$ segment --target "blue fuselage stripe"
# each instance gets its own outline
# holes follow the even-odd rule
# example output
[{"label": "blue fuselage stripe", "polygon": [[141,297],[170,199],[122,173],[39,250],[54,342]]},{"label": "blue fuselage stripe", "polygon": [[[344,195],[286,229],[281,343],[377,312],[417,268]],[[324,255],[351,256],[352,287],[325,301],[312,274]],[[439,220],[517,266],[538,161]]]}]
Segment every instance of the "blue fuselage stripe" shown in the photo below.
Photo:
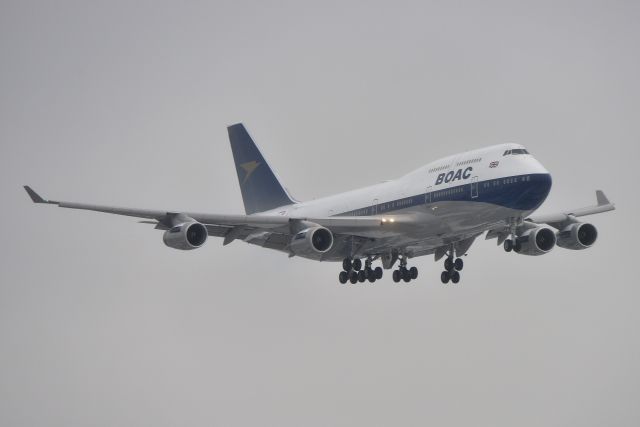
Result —
[{"label": "blue fuselage stripe", "polygon": [[524,175],[510,176],[476,182],[470,182],[440,190],[436,188],[429,192],[367,206],[361,208],[338,214],[338,216],[367,216],[379,214],[388,214],[414,206],[434,204],[445,202],[481,202],[521,211],[532,211],[538,208],[545,200],[551,189],[552,181],[550,174],[526,174]]}]

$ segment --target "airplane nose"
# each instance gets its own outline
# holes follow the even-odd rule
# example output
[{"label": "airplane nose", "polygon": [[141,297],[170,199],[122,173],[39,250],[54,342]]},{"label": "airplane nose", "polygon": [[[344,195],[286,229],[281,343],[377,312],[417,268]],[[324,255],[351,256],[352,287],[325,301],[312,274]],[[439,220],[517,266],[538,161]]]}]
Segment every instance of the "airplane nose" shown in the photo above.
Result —
[{"label": "airplane nose", "polygon": [[541,162],[532,156],[531,156],[527,165],[530,173],[541,174],[549,174],[549,171],[545,168]]}]

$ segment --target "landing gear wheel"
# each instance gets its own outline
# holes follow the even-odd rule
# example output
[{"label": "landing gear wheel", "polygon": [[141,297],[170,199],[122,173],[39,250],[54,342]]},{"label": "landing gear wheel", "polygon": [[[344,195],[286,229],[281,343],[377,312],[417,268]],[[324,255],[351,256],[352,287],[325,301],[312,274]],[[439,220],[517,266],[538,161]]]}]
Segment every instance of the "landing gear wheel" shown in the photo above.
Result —
[{"label": "landing gear wheel", "polygon": [[451,279],[452,283],[457,284],[460,280],[460,274],[456,271],[455,271],[451,273]]},{"label": "landing gear wheel", "polygon": [[463,258],[457,258],[454,263],[454,266],[455,270],[460,271],[463,269],[464,263],[462,259]]},{"label": "landing gear wheel", "polygon": [[349,280],[351,283],[352,284],[356,284],[358,281],[358,274],[357,272],[352,270],[349,274]]},{"label": "landing gear wheel", "polygon": [[444,264],[444,266],[445,270],[450,271],[454,268],[454,263],[452,258],[446,258]]},{"label": "landing gear wheel", "polygon": [[516,238],[515,243],[513,246],[513,250],[517,253],[521,252],[522,246],[521,242],[517,239]]},{"label": "landing gear wheel", "polygon": [[513,241],[509,239],[507,239],[506,241],[505,239],[503,246],[505,251],[507,252],[511,252],[513,249]]},{"label": "landing gear wheel", "polygon": [[392,275],[393,279],[394,282],[396,283],[400,282],[401,278],[401,274],[399,270],[394,270]]},{"label": "landing gear wheel", "polygon": [[366,275],[364,270],[361,270],[357,272],[358,281],[361,283],[363,283],[366,279]]},{"label": "landing gear wheel", "polygon": [[417,279],[418,275],[418,271],[417,267],[414,266],[410,268],[409,271],[410,278],[413,280]]},{"label": "landing gear wheel", "polygon": [[372,271],[368,276],[368,280],[370,283],[374,283],[376,280],[375,273]]},{"label": "landing gear wheel", "polygon": [[343,271],[339,273],[339,281],[341,284],[345,284],[349,279],[349,274],[345,271]]},{"label": "landing gear wheel", "polygon": [[352,264],[352,260],[349,258],[345,258],[342,263],[342,267],[345,272],[347,272],[351,270]]},{"label": "landing gear wheel", "polygon": [[376,267],[374,271],[376,280],[377,279],[381,279],[383,275],[383,269],[380,267]]},{"label": "landing gear wheel", "polygon": [[441,274],[441,280],[443,284],[447,284],[448,283],[450,279],[450,275],[448,271],[443,271]]},{"label": "landing gear wheel", "polygon": [[352,263],[353,270],[360,271],[362,267],[362,261],[359,259],[354,259]]},{"label": "landing gear wheel", "polygon": [[402,268],[401,273],[402,278],[405,283],[407,283],[411,281],[411,275],[408,269],[404,268]]}]

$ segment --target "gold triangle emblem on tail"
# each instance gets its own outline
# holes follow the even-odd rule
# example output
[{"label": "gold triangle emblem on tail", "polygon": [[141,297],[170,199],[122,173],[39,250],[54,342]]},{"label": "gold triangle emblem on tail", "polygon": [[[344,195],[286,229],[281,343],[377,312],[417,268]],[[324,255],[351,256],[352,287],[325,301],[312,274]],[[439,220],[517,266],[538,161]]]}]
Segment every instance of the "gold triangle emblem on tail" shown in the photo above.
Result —
[{"label": "gold triangle emblem on tail", "polygon": [[256,161],[252,161],[241,164],[240,163],[240,167],[245,171],[245,176],[242,183],[244,185],[261,163],[260,163]]}]

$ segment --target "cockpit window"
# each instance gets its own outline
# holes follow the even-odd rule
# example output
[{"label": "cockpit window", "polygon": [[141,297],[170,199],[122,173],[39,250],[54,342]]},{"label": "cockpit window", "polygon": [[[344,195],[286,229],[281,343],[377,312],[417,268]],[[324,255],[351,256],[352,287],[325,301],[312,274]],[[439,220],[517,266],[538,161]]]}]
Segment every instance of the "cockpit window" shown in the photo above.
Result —
[{"label": "cockpit window", "polygon": [[529,153],[526,149],[513,149],[511,150],[506,150],[502,156],[513,155],[530,154]]}]

